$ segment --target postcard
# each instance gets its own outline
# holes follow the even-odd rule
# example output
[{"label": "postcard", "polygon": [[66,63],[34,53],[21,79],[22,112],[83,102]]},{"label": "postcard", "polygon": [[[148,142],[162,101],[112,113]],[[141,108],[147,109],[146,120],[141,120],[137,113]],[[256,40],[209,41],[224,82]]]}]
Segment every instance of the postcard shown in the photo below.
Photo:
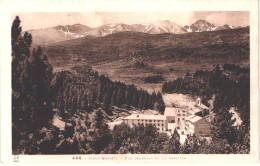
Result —
[{"label": "postcard", "polygon": [[1,162],[6,163],[192,163],[255,163],[259,162],[258,95],[258,2],[254,0],[248,1],[244,0],[236,1],[229,0],[221,1],[202,0],[198,1],[181,0],[127,1],[120,0],[102,1],[4,1],[0,2],[2,27],[0,32],[1,43]]}]

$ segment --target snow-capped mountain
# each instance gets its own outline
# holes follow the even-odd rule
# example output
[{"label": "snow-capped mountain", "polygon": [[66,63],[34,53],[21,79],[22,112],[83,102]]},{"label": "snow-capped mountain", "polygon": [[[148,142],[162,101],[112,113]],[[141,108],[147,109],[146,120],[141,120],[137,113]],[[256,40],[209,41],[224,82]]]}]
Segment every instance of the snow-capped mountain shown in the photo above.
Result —
[{"label": "snow-capped mountain", "polygon": [[217,29],[217,27],[215,25],[208,22],[204,20],[201,20],[201,19],[197,21],[196,22],[189,26],[185,26],[184,28],[189,32],[198,32],[209,31],[213,31]]},{"label": "snow-capped mountain", "polygon": [[115,33],[119,32],[128,31],[132,31],[132,29],[130,25],[119,23],[112,23],[114,24],[109,24],[105,25],[95,28],[90,31],[85,32],[85,35],[89,36],[93,36],[98,37],[104,36]]},{"label": "snow-capped mountain", "polygon": [[153,34],[168,33],[176,34],[187,33],[187,30],[186,30],[182,27],[173,22],[172,22],[168,20],[163,20],[165,21],[161,21],[155,22],[149,25],[146,30],[145,33]]},{"label": "snow-capped mountain", "polygon": [[141,32],[151,34],[170,33],[175,34],[186,33],[187,31],[182,27],[173,22],[169,21],[170,20],[166,20],[164,21],[160,21],[149,24],[135,24],[131,25],[123,24],[110,24],[104,25],[100,27],[94,29],[85,33],[85,35],[94,36],[101,37],[99,36],[104,36],[115,33],[120,32],[128,31],[137,32]]},{"label": "snow-capped mountain", "polygon": [[59,25],[55,27],[55,29],[65,34],[66,35],[71,35],[72,38],[83,37],[84,37],[85,32],[87,32],[92,30],[94,29],[81,24],[75,24],[73,25],[69,25],[63,26]]},{"label": "snow-capped mountain", "polygon": [[234,29],[236,27],[226,24],[222,26],[218,26],[216,30],[221,30],[230,29]]},{"label": "snow-capped mountain", "polygon": [[60,25],[55,27],[38,29],[30,30],[27,31],[32,34],[33,38],[33,44],[38,45],[48,45],[54,43],[77,38],[84,37],[86,31],[90,31],[93,29],[91,28],[80,24],[76,24],[74,25],[70,25],[62,26]]},{"label": "snow-capped mountain", "polygon": [[189,26],[184,26],[184,27],[187,31],[188,32],[197,32],[212,31],[222,30],[229,29],[233,29],[236,27],[226,24],[222,26],[215,26],[215,25],[208,22],[204,20],[201,20],[201,19],[197,21],[196,22]]},{"label": "snow-capped mountain", "polygon": [[27,31],[32,34],[33,38],[33,43],[37,45],[46,45],[62,41],[67,40],[88,36],[95,37],[101,37],[115,33],[128,31],[135,32],[140,32],[150,34],[159,34],[163,33],[180,34],[191,32],[215,31],[218,30],[233,29],[237,27],[231,26],[226,24],[222,26],[216,26],[204,20],[200,19],[194,23],[189,26],[185,26],[183,27],[178,25],[172,21],[168,20],[159,21],[147,24],[137,24],[129,25],[121,23],[117,23],[109,24],[94,28],[91,28],[84,25],[79,24],[69,25],[64,26],[60,25],[54,27],[32,30]]}]

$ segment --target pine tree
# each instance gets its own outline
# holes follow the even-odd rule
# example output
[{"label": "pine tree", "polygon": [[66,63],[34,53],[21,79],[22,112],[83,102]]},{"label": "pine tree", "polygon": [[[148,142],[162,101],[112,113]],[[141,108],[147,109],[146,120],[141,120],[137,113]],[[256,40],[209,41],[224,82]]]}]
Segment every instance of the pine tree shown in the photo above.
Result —
[{"label": "pine tree", "polygon": [[[13,135],[12,139],[13,143],[13,153],[19,153],[18,144],[19,146],[20,141],[24,141],[28,143],[29,135],[34,135],[41,129],[45,126],[47,127],[52,117],[52,105],[53,97],[51,88],[52,72],[52,68],[49,64],[46,55],[42,55],[42,51],[40,47],[31,54],[30,52],[30,48],[32,41],[31,34],[26,32],[22,37],[22,28],[20,25],[21,21],[17,15],[13,22],[11,30],[12,42],[12,125]],[[21,148],[23,149],[26,148],[25,146]]]},{"label": "pine tree", "polygon": [[178,154],[180,151],[181,146],[180,141],[180,136],[175,128],[173,135],[172,136],[172,137],[169,142],[168,153],[171,154]]},{"label": "pine tree", "polygon": [[183,153],[188,154],[192,154],[196,153],[201,143],[200,144],[200,140],[195,136],[197,135],[190,136],[189,134],[186,139],[184,144]]},{"label": "pine tree", "polygon": [[157,93],[156,101],[154,105],[154,108],[160,112],[162,114],[164,114],[165,106],[164,102],[162,98],[162,96],[160,92]]},{"label": "pine tree", "polygon": [[220,109],[216,116],[215,117],[213,122],[212,123],[212,131],[213,137],[212,135],[213,140],[222,139],[226,139],[228,143],[228,144],[232,145],[235,141],[236,142],[237,137],[237,133],[236,129],[233,125],[235,121],[235,119],[232,119],[232,115],[228,110],[224,108],[225,109]]}]

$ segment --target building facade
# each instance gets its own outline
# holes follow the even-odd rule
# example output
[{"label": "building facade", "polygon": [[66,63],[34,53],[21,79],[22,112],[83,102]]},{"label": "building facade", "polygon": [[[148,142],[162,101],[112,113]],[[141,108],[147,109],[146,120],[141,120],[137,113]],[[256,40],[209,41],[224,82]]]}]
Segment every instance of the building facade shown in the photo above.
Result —
[{"label": "building facade", "polygon": [[168,124],[166,120],[166,116],[162,115],[151,115],[137,114],[133,114],[129,116],[122,119],[124,123],[128,124],[131,127],[133,127],[138,125],[142,125],[146,126],[150,124],[155,126],[159,132],[165,132],[168,127]]},{"label": "building facade", "polygon": [[160,132],[164,132],[170,135],[172,135],[175,129],[177,130],[181,137],[186,138],[187,134],[192,135],[194,134],[200,137],[210,137],[211,133],[210,126],[212,120],[214,116],[214,114],[209,114],[209,111],[206,115],[204,110],[208,108],[202,104],[200,98],[198,98],[195,105],[192,109],[188,108],[184,108],[166,107],[165,110],[164,115],[151,115],[137,114],[133,114],[129,116],[122,119],[122,121],[132,127],[139,125],[141,125],[146,126],[150,124],[155,126],[158,130]]}]

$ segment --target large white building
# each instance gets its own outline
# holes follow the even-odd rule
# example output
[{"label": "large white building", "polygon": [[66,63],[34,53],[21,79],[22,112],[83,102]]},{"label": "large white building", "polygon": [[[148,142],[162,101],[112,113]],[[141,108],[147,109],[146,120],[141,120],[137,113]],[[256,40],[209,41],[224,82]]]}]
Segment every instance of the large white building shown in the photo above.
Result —
[{"label": "large white building", "polygon": [[187,135],[191,135],[195,134],[196,136],[205,138],[206,137],[210,137],[210,124],[215,114],[210,113],[208,107],[202,104],[200,98],[196,99],[196,104],[191,107],[177,107],[167,106],[165,109],[164,115],[157,115],[133,114],[129,116],[122,118],[122,121],[117,121],[108,123],[111,129],[113,129],[114,125],[117,125],[123,122],[127,124],[131,127],[137,126],[138,125],[142,125],[146,126],[150,124],[155,126],[159,132],[164,132],[170,135],[172,135],[175,129],[176,129],[179,134],[181,139],[181,143],[184,143]]},{"label": "large white building", "polygon": [[136,125],[142,125],[146,126],[150,124],[155,126],[158,130],[160,132],[166,132],[166,129],[168,129],[168,125],[167,118],[165,115],[151,115],[137,114],[133,114],[129,116],[122,119],[124,123],[128,124],[130,127],[134,127]]}]

